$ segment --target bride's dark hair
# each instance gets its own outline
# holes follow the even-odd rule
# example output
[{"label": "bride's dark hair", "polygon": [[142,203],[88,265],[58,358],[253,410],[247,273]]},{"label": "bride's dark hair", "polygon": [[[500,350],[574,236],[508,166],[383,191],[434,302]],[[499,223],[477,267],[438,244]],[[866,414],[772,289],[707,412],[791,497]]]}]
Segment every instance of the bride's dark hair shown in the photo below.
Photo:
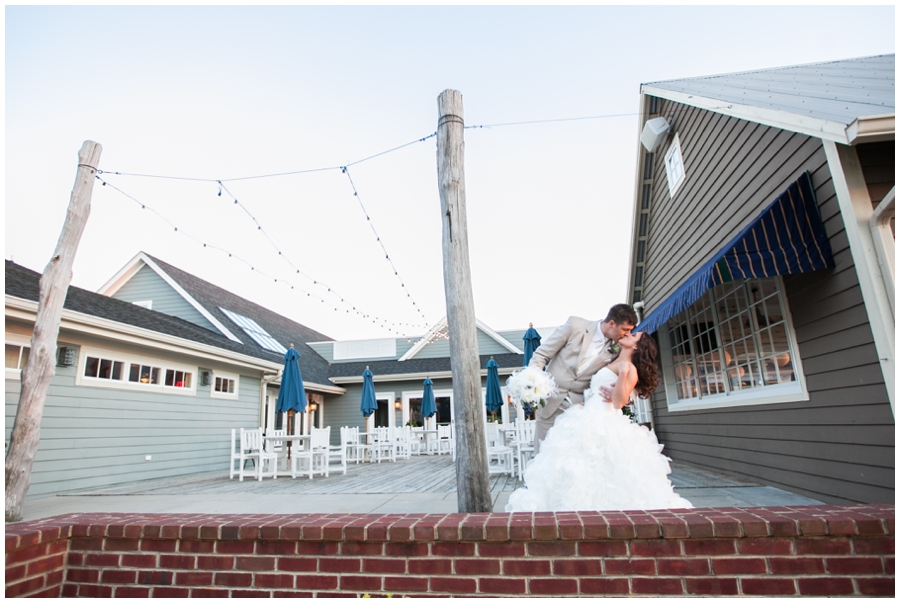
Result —
[{"label": "bride's dark hair", "polygon": [[658,363],[658,347],[653,337],[648,333],[644,333],[636,345],[632,355],[631,360],[637,370],[638,380],[635,389],[640,397],[648,398],[656,389],[660,382],[660,375]]}]

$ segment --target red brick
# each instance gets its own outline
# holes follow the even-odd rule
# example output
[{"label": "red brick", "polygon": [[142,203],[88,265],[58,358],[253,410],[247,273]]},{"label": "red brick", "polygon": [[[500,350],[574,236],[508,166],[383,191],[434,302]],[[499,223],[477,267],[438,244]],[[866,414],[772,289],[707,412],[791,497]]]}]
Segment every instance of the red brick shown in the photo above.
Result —
[{"label": "red brick", "polygon": [[339,551],[339,544],[335,542],[297,541],[297,555],[312,555],[316,556],[337,555]]},{"label": "red brick", "polygon": [[853,536],[857,535],[856,523],[849,519],[843,519],[831,518],[827,520],[828,526],[828,533],[834,536]]},{"label": "red brick", "polygon": [[329,573],[360,572],[361,568],[361,559],[357,558],[344,558],[324,557],[319,559],[319,571]]},{"label": "red brick", "polygon": [[96,567],[120,567],[120,555],[118,554],[92,553],[94,554],[86,554],[84,565]]},{"label": "red brick", "polygon": [[582,594],[615,594],[624,595],[629,594],[629,581],[625,578],[581,578],[580,585]]},{"label": "red brick", "polygon": [[803,575],[820,574],[824,573],[824,561],[820,558],[805,557],[803,558],[770,558],[769,563],[772,574],[784,574]]},{"label": "red brick", "polygon": [[368,592],[376,592],[381,591],[382,585],[382,579],[380,576],[358,575],[352,576],[340,576],[340,589],[344,590]]},{"label": "red brick", "polygon": [[605,515],[609,526],[609,538],[614,539],[626,539],[630,540],[635,538],[635,532],[634,525],[628,517],[621,514],[614,513]]},{"label": "red brick", "polygon": [[157,587],[153,589],[153,598],[186,598],[190,596],[191,589],[174,587]]},{"label": "red brick", "polygon": [[851,554],[851,541],[847,539],[817,538],[815,539],[799,539],[795,541],[796,554],[800,555],[847,555]]},{"label": "red brick", "polygon": [[[500,578],[480,578],[478,582],[480,593],[489,594],[496,594],[519,595],[526,593],[526,579]],[[386,582],[385,587],[389,587]]]},{"label": "red brick", "polygon": [[824,519],[818,518],[809,518],[807,519],[800,519],[799,522],[800,533],[805,536],[814,536],[827,535],[828,532],[827,523]]},{"label": "red brick", "polygon": [[6,598],[21,597],[29,595],[44,587],[45,581],[43,576],[39,576],[34,578],[6,586],[5,593]]},{"label": "red brick", "polygon": [[484,527],[487,521],[487,515],[480,513],[471,515],[464,520],[460,526],[460,540],[483,540],[485,532]]},{"label": "red brick", "polygon": [[[525,544],[517,542],[497,543],[483,543],[478,543],[478,557],[525,557]],[[438,546],[436,542],[432,547]]]},{"label": "red brick", "polygon": [[205,586],[213,584],[213,572],[177,572],[175,581],[177,585],[192,586]]},{"label": "red brick", "polygon": [[705,595],[738,595],[738,586],[736,578],[685,578],[686,591],[688,594]]},{"label": "red brick", "polygon": [[285,588],[289,589],[294,587],[295,576],[288,574],[270,574],[262,573],[260,574],[256,574],[254,580],[254,586],[258,588]]},{"label": "red brick", "polygon": [[26,573],[26,567],[24,564],[13,567],[7,567],[5,574],[5,581],[7,584],[15,581],[25,577]]},{"label": "red brick", "polygon": [[[105,541],[104,550],[109,551],[138,551],[140,546],[140,541],[135,539],[123,539],[109,538]],[[117,593],[121,589],[117,589]],[[117,594],[116,596],[121,596]]]},{"label": "red brick", "polygon": [[67,555],[67,565],[71,567],[74,566],[79,566],[83,565],[84,559],[86,555],[83,553],[78,553],[69,551]]},{"label": "red brick", "polygon": [[[217,541],[215,552],[219,554],[247,555],[252,554],[255,552],[254,542],[248,541]],[[313,545],[318,543],[309,543]]]},{"label": "red brick", "polygon": [[436,526],[438,539],[442,541],[455,541],[459,540],[459,533],[460,525],[467,515],[464,514],[449,514]]},{"label": "red brick", "polygon": [[532,557],[549,557],[572,556],[576,555],[576,542],[565,542],[557,541],[555,542],[531,542],[527,543],[527,547],[528,555]]},{"label": "red brick", "polygon": [[178,550],[183,553],[211,553],[215,552],[216,541],[186,540],[180,540]]},{"label": "red brick", "polygon": [[438,574],[443,575],[453,573],[452,568],[452,559],[425,558],[423,559],[408,559],[408,570],[409,574],[430,576]]},{"label": "red brick", "polygon": [[[261,590],[244,590],[237,589],[229,591],[232,598],[269,598],[270,595],[269,591]],[[345,596],[338,594],[328,595],[331,596]],[[346,596],[355,597],[355,595],[346,595]],[[192,592],[193,592],[199,589],[193,589]]]},{"label": "red brick", "polygon": [[136,583],[137,577],[137,572],[134,570],[104,569],[101,574],[100,582],[107,584],[132,584]]},{"label": "red brick", "polygon": [[138,576],[137,583],[147,585],[172,585],[174,578],[174,573],[166,571],[139,571]]},{"label": "red brick", "polygon": [[383,543],[355,542],[344,542],[340,544],[340,554],[343,556],[381,556],[384,549]]},{"label": "red brick", "polygon": [[829,574],[880,574],[884,572],[884,567],[880,558],[876,557],[834,557],[826,559],[826,566]]},{"label": "red brick", "polygon": [[[234,587],[250,587],[252,584],[253,574],[248,573],[226,572],[216,572],[215,577],[215,585]],[[293,579],[293,575],[289,577]]]},{"label": "red brick", "polygon": [[317,570],[318,562],[316,558],[299,558],[278,558],[278,571],[301,572],[314,572]]},{"label": "red brick", "polygon": [[574,594],[578,594],[578,581],[574,579],[534,578],[531,578],[528,585],[530,593],[534,595],[553,595]]},{"label": "red brick", "polygon": [[715,536],[721,538],[740,538],[743,534],[741,522],[731,517],[723,515],[724,516],[716,516],[712,518]]},{"label": "red brick", "polygon": [[429,554],[429,547],[428,543],[384,543],[384,553],[386,556],[411,557],[427,557]]},{"label": "red brick", "polygon": [[500,559],[455,559],[454,564],[455,574],[470,575],[488,575],[500,573]]},{"label": "red brick", "polygon": [[77,597],[78,589],[78,585],[71,583],[67,583],[63,585],[62,597],[71,598]]},{"label": "red brick", "polygon": [[709,538],[715,536],[714,529],[712,522],[707,518],[696,515],[689,515],[684,517],[687,523],[689,538]]},{"label": "red brick", "polygon": [[367,558],[363,560],[363,571],[367,573],[388,574],[402,574],[406,573],[406,559],[384,558]]},{"label": "red brick", "polygon": [[[491,541],[507,541],[509,538],[509,521],[508,516],[491,516],[485,525],[485,539]],[[578,525],[580,533],[580,522]]]},{"label": "red brick", "polygon": [[191,589],[191,598],[226,598],[230,596],[228,589],[221,589],[212,587],[214,588],[195,588]]},{"label": "red brick", "polygon": [[767,556],[780,555],[789,555],[793,554],[792,545],[792,541],[781,539],[748,539],[738,541],[739,554],[744,555],[763,555]]},{"label": "red brick", "polygon": [[600,559],[554,559],[552,563],[553,571],[553,575],[586,576],[590,576],[602,574],[602,569]]},{"label": "red brick", "polygon": [[597,541],[593,542],[582,542],[578,543],[578,554],[581,556],[605,557],[628,556],[628,544],[624,542],[614,541]]},{"label": "red brick", "polygon": [[688,534],[687,525],[683,518],[670,516],[665,516],[663,517],[657,517],[662,529],[663,538],[670,539],[680,539],[687,538]]},{"label": "red brick", "polygon": [[295,555],[297,547],[297,542],[279,541],[259,541],[256,545],[256,554],[265,555],[276,555],[280,556],[287,555]]},{"label": "red brick", "polygon": [[[272,597],[277,598],[314,598],[314,593],[307,591],[289,590],[291,591],[272,591]],[[235,593],[237,591],[231,591],[232,596],[236,596]],[[336,592],[330,596],[335,596],[338,594]]]},{"label": "red brick", "polygon": [[684,549],[685,555],[692,556],[713,556],[734,555],[737,553],[735,540],[731,539],[723,539],[721,540],[688,540],[684,541]]},{"label": "red brick", "polygon": [[196,557],[189,555],[179,555],[160,555],[159,560],[159,568],[176,569],[195,569],[196,565]]},{"label": "red brick", "polygon": [[232,556],[221,556],[212,555],[208,556],[197,556],[197,569],[222,570],[230,570],[234,569],[235,558]]},{"label": "red brick", "polygon": [[428,590],[428,578],[424,577],[404,577],[386,576],[384,579],[384,590],[390,592],[424,592]]},{"label": "red brick", "polygon": [[801,595],[832,596],[854,594],[854,588],[852,579],[848,578],[840,578],[818,577],[816,578],[800,578],[797,580],[799,589]]},{"label": "red brick", "polygon": [[883,578],[857,578],[856,580],[860,594],[870,596],[887,596],[891,597],[895,596],[895,581],[893,577],[887,577]]},{"label": "red brick", "polygon": [[297,579],[296,588],[300,589],[321,590],[335,589],[338,585],[338,577],[335,575],[311,574],[298,574]]},{"label": "red brick", "polygon": [[111,598],[113,593],[112,587],[102,585],[86,584],[79,585],[78,595],[79,597],[102,598]]},{"label": "red brick", "polygon": [[240,556],[235,558],[235,569],[247,571],[275,571],[276,557]]},{"label": "red brick", "polygon": [[154,555],[128,554],[123,554],[121,557],[121,567],[134,567],[149,568],[156,567],[157,561],[157,557]]},{"label": "red brick", "polygon": [[788,595],[796,595],[796,588],[793,580],[789,579],[771,578],[741,578],[740,583],[742,594],[747,595],[767,595],[771,596]]},{"label": "red brick", "polygon": [[65,565],[65,555],[60,554],[37,560],[27,564],[27,574],[30,576],[45,574],[54,570],[61,568]]},{"label": "red brick", "polygon": [[124,586],[119,586],[115,588],[114,597],[119,598],[150,598],[151,589],[146,587]]},{"label": "red brick", "polygon": [[895,539],[891,537],[889,538],[853,539],[853,543],[854,549],[857,554],[868,555],[893,555],[895,552]]},{"label": "red brick", "polygon": [[449,593],[471,593],[473,594],[477,592],[477,583],[475,579],[465,578],[430,578],[430,590],[434,593],[438,594]]},{"label": "red brick", "polygon": [[639,575],[656,575],[656,562],[652,559],[604,559],[605,574],[628,575],[634,574]]},{"label": "red brick", "polygon": [[503,559],[503,574],[507,575],[528,576],[545,576],[550,574],[551,570],[551,564],[549,560],[515,560]]},{"label": "red brick", "polygon": [[[631,543],[631,554],[638,557],[650,557],[677,556],[681,554],[681,541],[677,540],[636,540]],[[688,546],[686,541],[685,546]]]},{"label": "red brick", "polygon": [[[475,557],[476,545],[470,542],[452,542],[448,543],[438,542],[431,543],[431,556],[462,557]],[[485,546],[483,543],[481,546]]]},{"label": "red brick", "polygon": [[690,575],[708,575],[710,571],[709,559],[695,559],[665,558],[657,561],[659,575],[687,576]]},{"label": "red brick", "polygon": [[176,552],[178,543],[176,540],[142,540],[140,550],[144,551],[167,552]]},{"label": "red brick", "polygon": [[713,559],[713,573],[717,575],[767,574],[767,568],[765,558],[741,557],[734,558]]},{"label": "red brick", "polygon": [[49,586],[62,583],[64,579],[65,573],[64,567],[46,574],[46,582],[47,586]]},{"label": "red brick", "polygon": [[[6,565],[12,565],[32,560],[43,557],[47,554],[48,548],[47,544],[41,544],[43,545],[32,546],[11,551],[6,556]],[[100,550],[98,549],[84,549],[87,550]]]},{"label": "red brick", "polygon": [[684,591],[681,579],[675,578],[632,578],[632,592],[635,594],[657,594],[662,595],[683,594]]}]

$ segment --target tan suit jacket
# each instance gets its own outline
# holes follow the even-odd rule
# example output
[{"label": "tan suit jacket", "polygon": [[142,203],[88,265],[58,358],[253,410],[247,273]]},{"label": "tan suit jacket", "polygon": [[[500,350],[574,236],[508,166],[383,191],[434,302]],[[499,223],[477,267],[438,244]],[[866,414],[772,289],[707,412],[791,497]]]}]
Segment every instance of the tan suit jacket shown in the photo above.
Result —
[{"label": "tan suit jacket", "polygon": [[[552,415],[568,396],[572,404],[583,403],[583,393],[590,385],[590,379],[598,371],[612,362],[618,356],[606,349],[592,362],[581,371],[578,369],[588,349],[596,331],[600,326],[600,321],[591,321],[573,316],[546,338],[534,353],[528,365],[542,368],[549,363],[547,370],[553,377],[557,385],[557,393],[548,400],[545,406],[536,408],[538,417],[546,419]],[[569,404],[563,404],[564,409]]]}]

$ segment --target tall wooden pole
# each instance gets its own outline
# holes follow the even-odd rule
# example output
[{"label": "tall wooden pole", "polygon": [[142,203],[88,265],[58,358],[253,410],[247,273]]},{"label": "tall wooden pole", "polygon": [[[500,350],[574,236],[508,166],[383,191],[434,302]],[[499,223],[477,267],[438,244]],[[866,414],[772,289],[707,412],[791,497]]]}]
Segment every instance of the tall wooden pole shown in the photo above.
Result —
[{"label": "tall wooden pole", "polygon": [[102,148],[97,142],[85,141],[80,151],[75,184],[71,195],[66,219],[53,256],[46,267],[39,283],[39,300],[29,359],[22,372],[19,402],[5,461],[5,518],[7,522],[21,520],[23,503],[30,485],[32,468],[40,439],[40,427],[46,394],[51,380],[55,373],[57,342],[63,306],[72,275],[72,269],[76,251],[90,212],[91,195]]},{"label": "tall wooden pole", "polygon": [[481,382],[475,317],[468,250],[464,172],[464,129],[462,95],[456,90],[445,90],[438,98],[439,119],[437,133],[437,169],[442,214],[443,266],[454,399],[457,462],[456,466],[458,507],[460,512],[491,512],[492,508],[485,437],[484,418],[481,411]]}]

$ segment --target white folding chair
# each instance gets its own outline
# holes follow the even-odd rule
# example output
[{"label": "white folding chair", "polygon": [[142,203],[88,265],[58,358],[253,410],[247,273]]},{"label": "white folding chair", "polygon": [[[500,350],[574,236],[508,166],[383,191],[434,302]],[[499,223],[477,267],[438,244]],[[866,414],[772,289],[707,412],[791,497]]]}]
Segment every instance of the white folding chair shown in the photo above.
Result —
[{"label": "white folding chair", "polygon": [[532,420],[522,420],[516,422],[516,437],[514,446],[516,451],[518,478],[522,479],[526,463],[534,456],[535,446],[534,438],[535,434],[536,421]]},{"label": "white folding chair", "polygon": [[[248,475],[261,481],[264,475],[267,462],[271,470],[272,478],[277,478],[276,463],[277,455],[266,451],[263,443],[262,428],[248,430],[241,428],[240,433],[239,472],[239,481],[243,481],[243,476]],[[245,471],[246,460],[252,460],[254,464],[254,470],[252,474]]]},{"label": "white folding chair", "polygon": [[505,445],[504,436],[500,431],[498,423],[492,422],[485,422],[485,435],[487,447],[488,469],[490,474],[500,474],[505,473],[511,475],[515,474],[513,463],[513,449]]},{"label": "white folding chair", "polygon": [[[293,479],[299,474],[306,474],[311,480],[316,473],[328,476],[328,451],[330,436],[330,427],[322,429],[313,427],[306,447],[302,450],[293,452],[291,462],[291,475]],[[304,462],[308,462],[308,468],[298,468]]]}]

